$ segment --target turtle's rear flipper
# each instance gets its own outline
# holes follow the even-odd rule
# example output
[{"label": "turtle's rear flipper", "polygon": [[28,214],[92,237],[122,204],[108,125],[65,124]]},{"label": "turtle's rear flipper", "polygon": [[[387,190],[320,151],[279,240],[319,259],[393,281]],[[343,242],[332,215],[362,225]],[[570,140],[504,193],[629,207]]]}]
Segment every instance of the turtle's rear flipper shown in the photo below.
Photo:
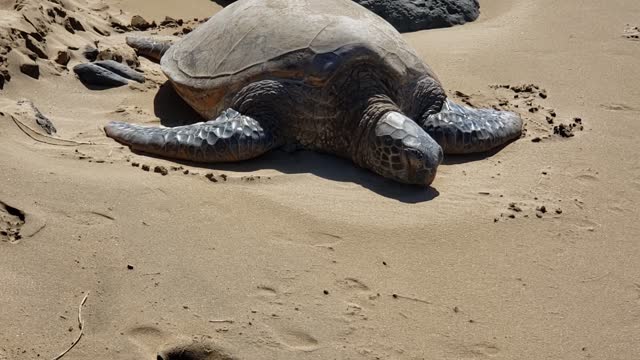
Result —
[{"label": "turtle's rear flipper", "polygon": [[126,43],[131,47],[135,49],[138,54],[146,57],[154,61],[159,62],[162,57],[166,51],[170,48],[173,43],[173,40],[162,40],[149,37],[130,37],[132,36],[126,38]]},{"label": "turtle's rear flipper", "polygon": [[261,127],[257,121],[241,114],[232,109],[228,109],[214,120],[190,125],[170,128],[152,127],[146,127],[120,122],[111,122],[105,126],[105,132],[110,137],[134,150],[170,158],[199,162],[231,162],[249,159],[259,156],[274,147],[275,143],[272,134]]},{"label": "turtle's rear flipper", "polygon": [[438,113],[426,116],[421,123],[422,128],[442,147],[445,154],[461,154],[483,152],[503,145],[519,137],[522,130],[522,120],[516,113],[489,109],[476,109],[457,104],[447,99],[443,105],[442,110]]}]

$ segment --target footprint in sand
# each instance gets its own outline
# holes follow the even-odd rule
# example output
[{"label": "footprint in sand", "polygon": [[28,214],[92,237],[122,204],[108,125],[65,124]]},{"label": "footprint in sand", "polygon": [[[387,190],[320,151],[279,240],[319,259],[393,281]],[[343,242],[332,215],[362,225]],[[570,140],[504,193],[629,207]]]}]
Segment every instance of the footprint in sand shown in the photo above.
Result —
[{"label": "footprint in sand", "polygon": [[275,334],[277,341],[288,349],[296,351],[309,352],[317,350],[320,346],[320,342],[314,337],[307,332],[293,327],[280,327],[276,328],[272,328],[272,330]]},{"label": "footprint in sand", "polygon": [[491,357],[495,356],[499,354],[500,350],[495,344],[489,343],[477,343],[479,344],[474,344],[468,347],[469,352],[475,355],[486,356]]},{"label": "footprint in sand", "polygon": [[126,333],[129,339],[139,350],[144,358],[150,359],[154,357],[158,360],[231,360],[238,359],[222,347],[216,344],[207,337],[196,337],[174,336],[150,325],[129,329]]},{"label": "footprint in sand", "polygon": [[454,345],[455,352],[459,353],[462,358],[470,358],[475,359],[496,357],[500,354],[500,350],[497,345],[489,342],[479,342],[481,343],[469,344],[464,344]]},{"label": "footprint in sand", "polygon": [[158,352],[156,359],[159,360],[235,360],[237,358],[224,349],[207,340],[199,339],[201,340],[193,339],[192,340],[171,345],[165,345],[163,349]]},{"label": "footprint in sand", "polygon": [[277,291],[275,288],[268,286],[264,285],[261,285],[257,286],[257,291],[255,295],[256,296],[262,298],[272,298],[277,296]]},{"label": "footprint in sand", "polygon": [[0,238],[3,242],[18,243],[22,238],[21,229],[25,222],[26,216],[24,212],[3,202],[0,201]]},{"label": "footprint in sand", "polygon": [[367,292],[371,289],[361,281],[355,278],[351,278],[349,277],[342,280],[339,280],[338,283],[339,285],[348,290],[353,290],[361,292]]},{"label": "footprint in sand", "polygon": [[626,104],[618,103],[607,103],[605,104],[601,104],[601,107],[606,110],[611,111],[627,111],[631,112],[633,111],[637,111],[639,110]]}]

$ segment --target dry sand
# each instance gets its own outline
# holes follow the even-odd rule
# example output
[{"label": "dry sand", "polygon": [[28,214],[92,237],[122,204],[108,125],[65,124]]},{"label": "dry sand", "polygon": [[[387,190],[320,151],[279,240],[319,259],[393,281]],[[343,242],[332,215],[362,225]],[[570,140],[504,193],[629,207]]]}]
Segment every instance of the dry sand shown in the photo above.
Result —
[{"label": "dry sand", "polygon": [[[223,347],[230,356],[246,359],[638,359],[640,352],[640,145],[640,42],[631,35],[640,23],[640,3],[635,0],[606,1],[484,0],[479,21],[459,27],[405,35],[437,72],[452,96],[477,105],[493,105],[518,111],[526,119],[527,135],[497,153],[479,157],[448,157],[429,191],[393,184],[332,156],[303,152],[288,154],[277,152],[246,164],[202,167],[138,155],[105,137],[101,128],[109,119],[145,123],[178,123],[194,116],[172,95],[156,65],[140,57],[140,66],[152,80],[144,84],[102,91],[87,90],[66,67],[51,61],[68,46],[75,46],[68,68],[81,61],[82,47],[98,39],[102,57],[120,57],[136,63],[135,55],[122,46],[125,37],[109,27],[112,18],[127,22],[134,13],[159,22],[167,15],[185,19],[210,15],[221,7],[206,0],[72,1],[1,0],[0,34],[11,39],[11,52],[0,50],[0,67],[12,76],[0,93],[0,330],[0,359],[51,359],[76,338],[78,305],[87,291],[91,291],[83,308],[84,337],[63,359],[155,359],[157,351],[176,349],[171,344],[195,342],[194,349]],[[42,135],[29,106],[15,102],[27,97],[58,127],[55,139]],[[40,78],[36,80],[20,73],[19,64],[28,62],[35,43],[50,60],[39,58]],[[553,126],[572,123],[581,118],[571,139],[553,135]],[[29,49],[19,30],[32,34],[40,26],[46,46],[34,38]],[[87,31],[66,31],[66,17],[78,18]],[[54,6],[66,14],[46,17],[43,11]],[[154,166],[166,166],[169,175],[154,174]],[[215,358],[211,356],[172,357],[177,360]],[[168,35],[190,25],[158,31]]]}]

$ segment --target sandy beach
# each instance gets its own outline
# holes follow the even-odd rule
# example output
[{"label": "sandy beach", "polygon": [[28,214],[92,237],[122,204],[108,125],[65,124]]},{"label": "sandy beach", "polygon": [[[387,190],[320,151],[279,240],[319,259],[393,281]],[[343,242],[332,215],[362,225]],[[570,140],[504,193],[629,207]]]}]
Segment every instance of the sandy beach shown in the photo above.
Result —
[{"label": "sandy beach", "polygon": [[[640,123],[640,1],[481,0],[481,18],[465,25],[403,34],[438,75],[451,97],[474,106],[489,106],[519,112],[525,123],[525,135],[497,152],[473,156],[446,156],[430,189],[399,185],[333,156],[317,153],[276,151],[252,161],[235,164],[197,165],[137,154],[106,136],[102,128],[111,119],[149,125],[190,123],[197,117],[169,86],[159,67],[126,47],[124,37],[140,31],[116,32],[112,22],[129,23],[135,14],[160,24],[167,15],[184,23],[144,30],[144,34],[182,35],[222,8],[209,0],[66,0],[62,1],[0,0],[0,38],[10,44],[0,50],[0,68],[10,75],[0,94],[0,359],[51,359],[69,347],[79,334],[78,313],[82,299],[83,337],[62,359],[156,359],[156,354],[185,346],[199,354],[167,359],[606,359],[635,360],[640,356]],[[99,57],[138,62],[148,81],[106,90],[89,90],[70,69],[83,61],[82,50],[98,40]],[[34,112],[27,98],[56,126],[57,134],[48,136],[36,124]],[[36,63],[38,79],[22,72],[19,66]]]}]

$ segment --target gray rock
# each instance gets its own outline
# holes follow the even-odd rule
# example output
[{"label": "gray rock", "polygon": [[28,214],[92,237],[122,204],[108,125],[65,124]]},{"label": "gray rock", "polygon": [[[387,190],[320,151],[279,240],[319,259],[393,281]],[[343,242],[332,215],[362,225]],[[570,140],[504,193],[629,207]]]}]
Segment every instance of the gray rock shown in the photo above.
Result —
[{"label": "gray rock", "polygon": [[151,24],[141,16],[139,15],[134,15],[132,18],[131,23],[131,27],[137,30],[141,30],[142,31],[146,30],[151,27]]},{"label": "gray rock", "polygon": [[104,60],[100,61],[96,61],[94,64],[99,66],[125,78],[141,83],[145,83],[145,77],[140,73],[134,70],[128,66],[124,64],[117,62],[113,60]]},{"label": "gray rock", "polygon": [[[476,20],[479,15],[479,0],[352,0],[367,8],[383,18],[390,23],[400,32],[408,32],[436,28],[448,27]],[[219,3],[224,6],[234,2],[234,0],[215,0]]]},{"label": "gray rock", "polygon": [[76,65],[73,69],[83,83],[87,85],[106,87],[114,87],[127,85],[129,80],[107,69],[92,63],[82,64]]},{"label": "gray rock", "polygon": [[39,78],[40,74],[39,65],[34,62],[26,62],[20,65],[20,71],[25,74],[35,79]]},{"label": "gray rock", "polygon": [[478,0],[353,0],[382,17],[390,23],[400,32],[407,32],[433,28],[439,28],[452,26],[475,20],[479,15],[479,4]]}]

